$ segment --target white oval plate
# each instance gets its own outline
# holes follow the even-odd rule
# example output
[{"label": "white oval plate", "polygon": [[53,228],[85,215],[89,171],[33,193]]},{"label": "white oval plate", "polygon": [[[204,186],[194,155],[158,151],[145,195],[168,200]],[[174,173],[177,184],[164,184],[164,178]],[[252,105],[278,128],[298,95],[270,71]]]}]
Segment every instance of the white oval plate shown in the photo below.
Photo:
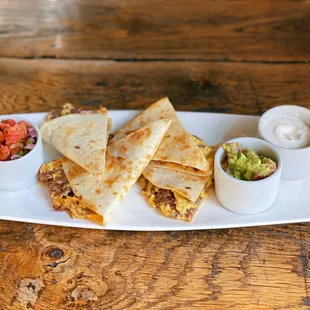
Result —
[{"label": "white oval plate", "polygon": [[[86,228],[116,230],[145,231],[198,230],[279,224],[303,222],[310,221],[310,210],[309,206],[310,200],[310,177],[296,181],[282,181],[278,197],[274,205],[265,212],[254,215],[242,215],[233,213],[223,208],[216,199],[213,188],[209,192],[208,197],[195,216],[192,224],[176,220],[165,218],[161,213],[149,206],[140,192],[140,186],[136,184],[119,207],[113,214],[105,228],[85,220],[72,219],[66,212],[56,212],[51,207],[51,202],[47,188],[38,184],[21,192],[0,192],[0,219],[14,221],[63,226]],[[257,136],[258,117],[209,113],[185,112],[178,112],[179,117],[188,131],[204,140],[209,146],[240,136]],[[131,119],[138,111],[108,111],[113,120],[113,131],[117,130],[120,126]],[[43,122],[46,113],[17,114],[39,125]],[[58,158],[59,154],[51,146],[44,144],[45,161]],[[13,117],[7,115],[0,118]]]}]

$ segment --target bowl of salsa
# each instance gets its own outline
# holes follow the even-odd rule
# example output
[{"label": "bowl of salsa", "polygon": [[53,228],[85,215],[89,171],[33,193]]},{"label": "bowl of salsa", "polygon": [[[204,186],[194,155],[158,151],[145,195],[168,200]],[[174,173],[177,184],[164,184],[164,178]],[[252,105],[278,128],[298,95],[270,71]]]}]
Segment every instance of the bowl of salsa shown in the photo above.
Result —
[{"label": "bowl of salsa", "polygon": [[33,150],[37,142],[38,135],[36,129],[30,124],[23,120],[21,122],[11,118],[6,119],[2,119],[0,122],[0,161],[6,161],[15,160],[20,158],[28,154],[32,150]]},{"label": "bowl of salsa", "polygon": [[4,116],[0,117],[0,190],[11,191],[21,190],[31,186],[37,181],[37,172],[43,161],[43,147],[40,132],[37,126],[31,122],[25,119],[17,117]]}]

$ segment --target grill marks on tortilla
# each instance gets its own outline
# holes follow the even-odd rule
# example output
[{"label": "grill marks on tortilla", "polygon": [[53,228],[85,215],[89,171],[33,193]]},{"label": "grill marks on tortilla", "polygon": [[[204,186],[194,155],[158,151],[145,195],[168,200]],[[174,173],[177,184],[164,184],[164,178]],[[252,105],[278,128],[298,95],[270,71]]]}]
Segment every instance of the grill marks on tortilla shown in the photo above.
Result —
[{"label": "grill marks on tortilla", "polygon": [[167,217],[174,219],[190,222],[192,221],[195,214],[198,210],[202,203],[207,193],[208,188],[213,184],[211,177],[208,182],[198,198],[195,203],[194,203],[187,199],[183,196],[176,192],[171,190],[159,188],[154,185],[142,176],[141,175],[139,182],[142,187],[142,193],[147,199],[149,204],[154,208],[159,210]]},{"label": "grill marks on tortilla", "polygon": [[148,154],[146,157],[147,160],[151,160],[152,158],[152,154]]},{"label": "grill marks on tortilla", "polygon": [[169,162],[151,161],[143,173],[144,177],[154,185],[160,188],[169,189],[177,192],[186,198],[193,202],[195,202],[198,198],[205,185],[212,174],[214,165],[213,160],[216,148],[208,146],[203,141],[196,137],[192,136],[193,141],[198,145],[201,152],[209,163],[209,170],[207,174],[194,168],[177,165]]},{"label": "grill marks on tortilla", "polygon": [[114,168],[112,167],[117,167],[117,165],[120,169],[124,169],[127,167],[124,164],[124,163],[126,160],[127,159],[119,156],[113,156],[109,153],[109,149],[107,152],[107,156],[106,171],[110,171]]},{"label": "grill marks on tortilla", "polygon": [[76,129],[73,127],[68,127],[64,129],[66,130],[65,131],[64,133],[67,138],[69,138],[72,134],[76,132]]},{"label": "grill marks on tortilla", "polygon": [[[77,165],[75,165],[68,173],[68,178],[77,178],[81,176],[82,175],[87,173],[83,168]],[[69,160],[66,158],[62,158],[62,163],[66,162],[67,161]]]},{"label": "grill marks on tortilla", "polygon": [[126,145],[122,145],[120,151],[125,154],[128,152],[128,149]]},{"label": "grill marks on tortilla", "polygon": [[111,187],[116,181],[117,183],[117,181],[120,177],[119,175],[115,175],[115,176],[108,178],[104,180],[104,185],[109,186],[107,187]]},{"label": "grill marks on tortilla", "polygon": [[[148,203],[154,208],[159,210],[167,217],[190,222],[201,205],[207,193],[208,188],[213,184],[213,169],[209,171],[211,175],[207,177],[205,181],[202,185],[202,190],[199,195],[198,198],[192,201],[186,198],[187,194],[186,190],[190,190],[192,188],[186,184],[186,178],[182,183],[182,178],[180,181],[184,187],[183,191],[181,187],[176,190],[166,189],[158,187],[150,182],[147,178],[150,178],[152,169],[147,168],[142,176],[140,177],[139,182],[142,187],[142,194],[148,199]],[[204,142],[197,137],[193,137],[194,142],[199,146],[206,159],[209,161],[210,167],[213,167],[214,148],[206,146]],[[151,163],[148,167],[152,165]]]},{"label": "grill marks on tortilla", "polygon": [[176,164],[199,169],[203,173],[209,170],[208,163],[192,139],[191,135],[184,128],[168,98],[164,98],[151,105],[148,109],[141,113],[124,126],[117,132],[112,141],[115,141],[124,137],[127,133],[142,127],[151,122],[161,119],[165,119],[173,121],[171,125],[154,156],[153,160],[161,161],[165,161]]},{"label": "grill marks on tortilla", "polygon": [[41,127],[42,138],[47,142],[53,145],[59,152],[79,165],[89,172],[95,175],[103,174],[105,168],[106,150],[108,135],[108,128],[111,127],[111,122],[108,118],[107,113],[103,113],[94,113],[72,114],[63,116],[44,123]]},{"label": "grill marks on tortilla", "polygon": [[41,167],[39,171],[38,177],[41,184],[46,185],[49,189],[49,193],[53,200],[52,206],[54,210],[59,211],[68,211],[71,216],[76,218],[87,219],[91,220],[98,224],[102,225],[103,221],[103,217],[95,212],[94,211],[94,206],[89,205],[81,199],[83,197],[77,197],[74,193],[63,170],[62,163],[63,158],[58,160],[54,160],[43,165]]},{"label": "grill marks on tortilla", "polygon": [[[102,215],[106,223],[114,210],[125,197],[128,192],[142,173],[151,158],[151,155],[155,153],[158,145],[164,136],[171,122],[169,121],[157,121],[119,140],[110,143],[107,148],[106,157],[106,168],[103,175],[97,176],[91,174],[78,167],[76,163],[67,159],[63,161],[63,167],[69,182],[76,196],[83,196],[83,200],[96,206],[96,211]],[[125,155],[124,151],[124,144],[128,151]]]},{"label": "grill marks on tortilla", "polygon": [[141,138],[146,139],[151,135],[151,131],[150,128],[146,128],[146,130],[142,131],[138,130],[134,132],[130,135],[132,143],[138,143],[142,140],[143,139]]}]

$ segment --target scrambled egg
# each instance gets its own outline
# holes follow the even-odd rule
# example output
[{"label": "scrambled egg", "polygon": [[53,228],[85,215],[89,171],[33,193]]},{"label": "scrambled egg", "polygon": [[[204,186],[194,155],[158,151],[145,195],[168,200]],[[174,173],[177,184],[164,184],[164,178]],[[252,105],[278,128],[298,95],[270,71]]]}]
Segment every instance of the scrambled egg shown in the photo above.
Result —
[{"label": "scrambled egg", "polygon": [[207,191],[209,187],[213,185],[213,174],[215,147],[206,146],[204,142],[200,139],[194,136],[193,137],[194,141],[201,150],[208,161],[211,168],[212,172],[203,190],[200,194],[196,202],[194,203],[189,200],[175,191],[160,188],[154,185],[141,175],[139,182],[142,187],[142,193],[147,199],[149,204],[154,208],[160,209],[163,214],[168,217],[185,221],[191,222],[196,212],[199,208],[207,195]]},{"label": "scrambled egg", "polygon": [[74,194],[70,185],[66,177],[62,167],[61,159],[57,160],[54,160],[42,165],[39,171],[39,179],[41,183],[48,186],[50,195],[53,200],[53,209],[57,211],[62,211],[67,210],[72,218],[86,219],[90,220],[98,224],[103,225],[103,217],[95,212],[81,199]]}]

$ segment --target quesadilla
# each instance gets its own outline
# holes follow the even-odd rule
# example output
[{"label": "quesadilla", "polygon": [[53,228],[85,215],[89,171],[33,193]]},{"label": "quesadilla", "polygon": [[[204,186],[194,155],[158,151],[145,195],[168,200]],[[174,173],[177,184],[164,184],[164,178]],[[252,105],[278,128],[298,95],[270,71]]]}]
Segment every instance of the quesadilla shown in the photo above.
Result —
[{"label": "quesadilla", "polygon": [[209,167],[208,162],[203,155],[199,148],[195,143],[190,133],[184,128],[168,98],[163,98],[150,106],[149,108],[138,115],[118,130],[112,140],[115,141],[123,137],[129,133],[146,125],[153,121],[161,119],[169,119],[173,121],[153,159],[152,160],[153,166],[157,165],[172,170],[182,171],[185,170],[190,173],[196,174],[207,175],[209,174]]},{"label": "quesadilla", "polygon": [[171,123],[169,120],[161,120],[152,123],[108,145],[106,155],[106,168],[104,174],[100,176],[96,176],[88,172],[68,158],[63,158],[58,161],[53,161],[42,166],[39,173],[39,180],[43,183],[49,186],[51,196],[53,200],[53,208],[57,210],[67,209],[73,217],[89,219],[99,224],[104,225],[106,224],[111,214],[121,202],[140,176],[154,155]]},{"label": "quesadilla", "polygon": [[161,211],[166,217],[191,222],[195,214],[203,203],[203,201],[207,195],[207,191],[213,183],[213,178],[214,154],[216,149],[213,147],[206,146],[204,142],[193,135],[193,139],[200,148],[209,164],[209,175],[205,177],[197,176],[177,171],[171,171],[154,167],[150,164],[145,170],[142,177],[141,175],[139,182],[142,187],[142,193],[146,198],[148,202],[152,207]]},{"label": "quesadilla", "polygon": [[89,172],[95,175],[99,175],[103,173],[105,169],[105,161],[108,138],[108,132],[112,122],[108,118],[108,114],[106,109],[102,109],[95,112],[75,114],[68,113],[58,117],[49,118],[41,127],[41,134],[44,141],[51,144],[61,153]]},{"label": "quesadilla", "polygon": [[166,216],[187,221],[191,221],[195,213],[201,205],[207,190],[212,184],[213,180],[213,164],[214,148],[206,146],[203,141],[198,138],[193,136],[184,128],[168,98],[163,98],[153,104],[146,110],[138,115],[118,131],[112,139],[114,141],[120,138],[143,125],[155,120],[168,118],[172,120],[172,123],[150,164],[146,167],[140,180],[143,189],[142,194],[146,196],[150,205],[161,210]]},{"label": "quesadilla", "polygon": [[70,215],[74,218],[87,219],[96,223],[102,225],[103,221],[103,217],[99,214],[92,210],[91,206],[76,196],[73,191],[64,172],[62,165],[62,159],[54,160],[42,165],[39,171],[38,177],[41,184],[48,186],[50,195],[52,199],[52,208],[56,211],[68,211]]}]

